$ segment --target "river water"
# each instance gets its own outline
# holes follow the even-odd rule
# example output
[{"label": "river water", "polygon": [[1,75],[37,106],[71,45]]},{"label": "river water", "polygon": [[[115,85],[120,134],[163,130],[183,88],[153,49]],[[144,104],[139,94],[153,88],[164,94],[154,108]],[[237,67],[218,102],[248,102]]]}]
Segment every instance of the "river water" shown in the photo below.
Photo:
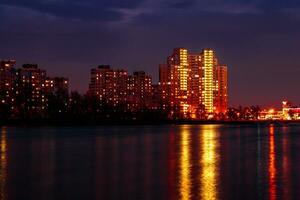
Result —
[{"label": "river water", "polygon": [[240,199],[295,199],[300,198],[300,125],[295,124],[285,125],[271,125],[175,125],[153,126],[118,126],[88,127],[0,127],[0,199],[146,199]]}]

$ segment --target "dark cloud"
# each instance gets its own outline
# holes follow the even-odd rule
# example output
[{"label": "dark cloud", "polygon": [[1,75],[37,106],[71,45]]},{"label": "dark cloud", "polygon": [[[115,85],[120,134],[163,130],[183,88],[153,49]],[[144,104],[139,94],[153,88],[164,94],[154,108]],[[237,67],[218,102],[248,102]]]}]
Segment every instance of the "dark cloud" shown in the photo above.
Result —
[{"label": "dark cloud", "polygon": [[300,2],[295,0],[284,0],[286,1],[278,0],[217,0],[213,1],[209,0],[25,0],[0,0],[0,6],[10,6],[28,9],[37,12],[63,18],[77,19],[95,21],[121,21],[125,18],[126,19],[128,13],[135,18],[137,18],[143,14],[149,14],[149,10],[154,15],[167,12],[169,14],[176,13],[176,11],[171,9],[178,9],[187,11],[193,13],[205,12],[222,13],[234,13],[236,14],[241,13],[278,12],[283,11],[295,14],[295,10],[300,9]]},{"label": "dark cloud", "polygon": [[166,2],[166,5],[172,7],[170,8],[185,9],[191,7],[196,4],[196,0],[170,0]]},{"label": "dark cloud", "polygon": [[300,2],[296,0],[284,0],[286,1],[278,0],[262,0],[264,1],[259,1],[258,6],[264,10],[267,11],[278,11],[290,8],[299,8],[300,6]]},{"label": "dark cloud", "polygon": [[84,1],[62,0],[32,0],[28,1],[20,0],[1,0],[0,5],[11,6],[29,9],[34,11],[51,15],[58,17],[67,18],[87,20],[113,21],[122,19],[121,13],[116,10],[124,8],[128,9],[132,9],[138,6],[142,1],[138,0],[128,0],[124,1],[120,0],[98,1],[94,0]]}]

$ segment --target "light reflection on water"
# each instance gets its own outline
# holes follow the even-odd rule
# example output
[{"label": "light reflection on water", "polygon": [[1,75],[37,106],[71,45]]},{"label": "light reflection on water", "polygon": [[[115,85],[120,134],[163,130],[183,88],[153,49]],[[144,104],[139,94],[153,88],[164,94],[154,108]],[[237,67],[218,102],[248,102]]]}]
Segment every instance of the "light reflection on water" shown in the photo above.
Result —
[{"label": "light reflection on water", "polygon": [[179,184],[180,192],[180,196],[182,200],[186,200],[190,199],[191,187],[190,172],[191,168],[190,157],[190,139],[191,135],[188,130],[188,126],[183,126],[180,133],[180,169],[179,167],[180,173],[180,179]]},{"label": "light reflection on water", "polygon": [[76,127],[64,128],[32,128],[28,129],[5,127],[1,127],[0,148],[0,200],[19,199],[166,199],[208,199],[212,200],[221,199],[291,199],[300,195],[300,160],[298,154],[300,150],[300,125],[259,125],[244,126],[214,125],[173,125],[171,126],[97,127],[80,128]]},{"label": "light reflection on water", "polygon": [[180,159],[179,174],[180,178],[178,187],[180,191],[180,199],[184,200],[189,199],[196,196],[196,194],[191,194],[193,185],[192,184],[197,182],[194,177],[191,177],[192,169],[197,168],[195,165],[198,165],[199,170],[199,190],[200,194],[198,196],[202,199],[208,199],[213,200],[218,199],[218,192],[217,188],[218,178],[219,156],[217,151],[219,146],[218,139],[218,125],[208,125],[202,127],[197,134],[197,136],[199,139],[199,146],[200,148],[195,157],[199,158],[199,163],[191,163],[191,154],[193,146],[191,144],[191,138],[193,133],[190,126],[182,126],[180,133]]},{"label": "light reflection on water", "polygon": [[1,152],[0,157],[1,155],[0,166],[0,198],[1,200],[5,200],[6,198],[5,188],[7,179],[7,140],[7,131],[6,127],[2,127],[1,130],[1,137],[0,146]]},{"label": "light reflection on water", "polygon": [[269,167],[268,166],[269,174],[269,190],[270,200],[275,200],[276,198],[276,162],[276,156],[275,145],[274,126],[272,125],[270,125],[269,130]]},{"label": "light reflection on water", "polygon": [[287,200],[290,199],[291,184],[290,181],[290,162],[289,157],[290,149],[288,135],[288,127],[284,126],[283,128],[282,126],[282,132],[283,136],[282,141],[282,155],[283,153],[282,162],[282,166],[283,174],[282,178],[283,184],[283,199]]},{"label": "light reflection on water", "polygon": [[208,199],[213,200],[218,199],[217,184],[219,161],[219,156],[217,150],[218,146],[217,133],[217,126],[213,125],[211,125],[203,128],[200,139],[200,143],[202,147],[201,150],[202,154],[201,157],[200,166],[202,170],[200,174],[200,179],[201,195],[200,195],[202,199]]}]

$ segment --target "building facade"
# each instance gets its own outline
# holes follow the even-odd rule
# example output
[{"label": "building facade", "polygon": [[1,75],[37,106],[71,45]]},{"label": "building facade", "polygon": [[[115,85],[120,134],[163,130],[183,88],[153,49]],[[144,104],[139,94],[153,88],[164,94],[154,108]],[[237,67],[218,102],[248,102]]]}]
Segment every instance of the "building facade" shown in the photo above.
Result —
[{"label": "building facade", "polygon": [[31,114],[41,114],[47,109],[48,103],[48,95],[51,93],[56,95],[59,90],[64,94],[65,102],[69,101],[68,100],[68,79],[61,77],[52,78],[46,77],[46,71],[41,69],[35,64],[25,64],[20,68],[14,68],[16,61],[12,60],[4,60],[0,62],[0,103],[4,105],[9,106],[10,109],[11,117],[18,116],[26,116],[24,115],[34,116]]},{"label": "building facade", "polygon": [[113,106],[116,106],[122,104],[126,102],[127,94],[127,88],[128,74],[126,70],[118,69],[113,69],[108,65],[101,65],[91,70],[91,81],[89,87],[89,94],[90,94],[99,98],[99,100]]},{"label": "building facade", "polygon": [[202,83],[202,76],[203,74],[201,64],[201,55],[189,55],[189,64],[188,85],[188,101],[190,117],[193,118],[200,118],[201,109],[203,109],[202,102],[202,90],[203,88],[201,87]]},{"label": "building facade", "polygon": [[0,103],[8,105],[11,109],[14,109],[14,103],[16,99],[16,84],[15,84],[17,73],[16,68],[15,70],[14,66],[16,62],[15,60],[2,60],[4,61],[0,61]]},{"label": "building facade", "polygon": [[159,84],[161,88],[161,97],[163,104],[163,108],[170,106],[170,116],[174,118],[187,118],[200,119],[209,117],[213,117],[217,114],[225,114],[227,111],[228,97],[227,66],[223,65],[219,65],[218,60],[213,49],[204,49],[200,54],[189,54],[187,49],[183,48],[175,48],[172,54],[168,57],[166,65],[159,65]]},{"label": "building facade", "polygon": [[158,84],[160,96],[161,109],[165,111],[171,109],[169,108],[170,104],[171,87],[171,80],[169,75],[170,71],[168,65],[166,64],[160,64],[159,67],[159,82]]},{"label": "building facade", "polygon": [[18,70],[18,75],[17,88],[19,96],[19,101],[25,102],[24,103],[22,109],[34,112],[40,112],[45,109],[46,104],[45,93],[44,87],[46,78],[46,71],[39,68],[38,69],[38,65],[34,64],[24,64],[21,69]]},{"label": "building facade", "polygon": [[188,78],[189,70],[188,57],[188,53],[187,49],[183,48],[175,48],[172,54],[168,57],[167,62],[169,71],[170,89],[170,105],[174,116],[181,118],[183,118],[187,117],[188,111]]},{"label": "building facade", "polygon": [[132,73],[134,74],[128,77],[128,87],[127,85],[128,100],[127,102],[129,110],[133,112],[136,111],[150,108],[151,107],[152,95],[152,77],[144,72],[145,71],[136,71]]},{"label": "building facade", "polygon": [[216,67],[216,87],[215,106],[216,110],[215,111],[216,113],[220,113],[224,114],[227,112],[228,106],[228,85],[227,70],[227,66],[221,65],[220,65]]},{"label": "building facade", "polygon": [[143,71],[136,71],[131,75],[128,74],[126,70],[118,69],[113,69],[107,65],[100,65],[99,67],[91,70],[91,81],[89,86],[89,90],[88,94],[96,97],[102,102],[104,102],[111,106],[115,106],[122,105],[123,111],[136,112],[157,107],[157,105],[153,105],[153,96],[154,92],[157,96],[157,90],[154,90],[152,86],[152,77]]}]

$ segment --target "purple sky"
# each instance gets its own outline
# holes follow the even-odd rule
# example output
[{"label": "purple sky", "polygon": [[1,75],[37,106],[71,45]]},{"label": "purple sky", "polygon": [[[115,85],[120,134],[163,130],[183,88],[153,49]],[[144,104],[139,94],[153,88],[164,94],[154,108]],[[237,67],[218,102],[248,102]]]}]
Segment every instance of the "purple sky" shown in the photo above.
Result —
[{"label": "purple sky", "polygon": [[200,52],[202,48],[210,47],[215,49],[221,63],[227,64],[229,68],[229,92],[231,105],[279,105],[282,99],[286,97],[296,104],[300,105],[300,53],[300,2],[295,0],[202,0],[108,0],[0,0],[0,59],[13,58],[17,60],[17,66],[27,63],[38,63],[40,67],[47,70],[49,75],[60,75],[69,77],[71,82],[71,90],[87,91],[90,69],[100,64],[110,64],[117,68],[124,68],[131,72],[135,70],[144,70],[153,75],[155,83],[158,78],[158,63],[164,63],[174,47],[185,47],[194,53]]}]

